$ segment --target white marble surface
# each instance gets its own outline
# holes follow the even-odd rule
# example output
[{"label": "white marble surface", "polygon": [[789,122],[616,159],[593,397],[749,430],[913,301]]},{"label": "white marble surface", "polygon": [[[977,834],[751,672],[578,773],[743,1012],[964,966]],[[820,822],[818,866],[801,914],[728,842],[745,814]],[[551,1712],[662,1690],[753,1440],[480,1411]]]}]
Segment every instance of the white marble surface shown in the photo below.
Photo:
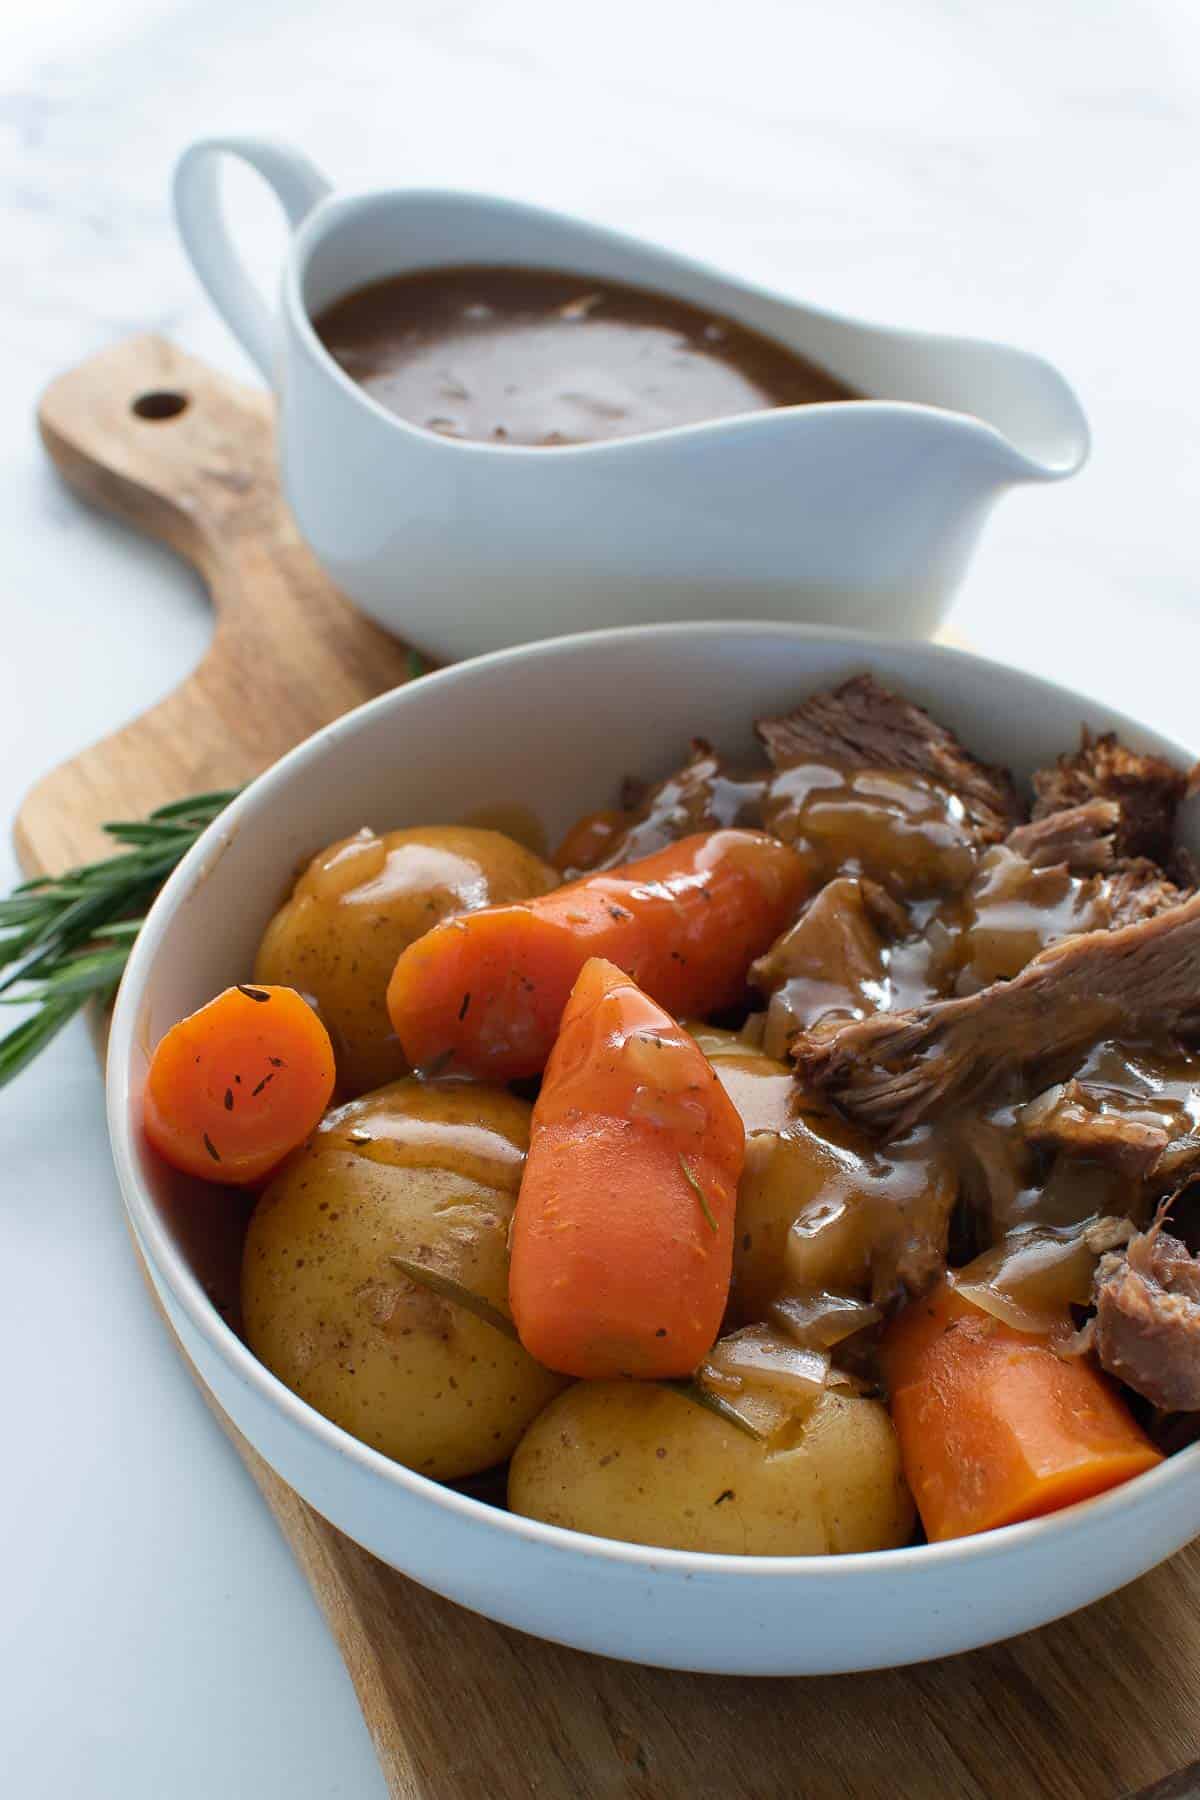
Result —
[{"label": "white marble surface", "polygon": [[[484,186],[595,215],[852,312],[1027,342],[1060,363],[1077,385],[1096,429],[1093,465],[1070,487],[1010,496],[991,523],[954,621],[977,646],[1092,689],[1195,743],[1196,521],[1200,508],[1194,211],[1200,165],[1200,18],[1190,0],[847,1],[818,9],[786,0],[614,0],[590,10],[547,0],[42,0],[0,8],[0,516],[0,810],[10,813],[36,774],[167,690],[199,655],[209,626],[203,594],[173,561],[77,506],[44,466],[31,423],[37,391],[53,373],[124,333],[155,327],[230,370],[249,372],[196,288],[172,236],[165,194],[171,158],[192,135],[224,127],[290,135],[346,184],[404,181]],[[204,1410],[145,1303],[121,1222],[89,1045],[76,1029],[0,1101],[0,1386],[9,1451],[0,1461],[0,1737],[4,1792],[25,1800],[262,1800],[383,1795],[367,1736],[331,1641],[251,1485]],[[279,237],[262,196],[239,186],[235,199],[269,274]],[[0,883],[15,876],[3,846]]]}]

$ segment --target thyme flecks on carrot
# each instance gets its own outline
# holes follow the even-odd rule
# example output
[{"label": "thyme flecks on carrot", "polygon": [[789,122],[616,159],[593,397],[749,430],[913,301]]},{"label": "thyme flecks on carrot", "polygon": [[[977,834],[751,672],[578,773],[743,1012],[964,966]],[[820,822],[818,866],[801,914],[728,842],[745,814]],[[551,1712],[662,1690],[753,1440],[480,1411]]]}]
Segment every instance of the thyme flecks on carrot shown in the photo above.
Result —
[{"label": "thyme flecks on carrot", "polygon": [[[314,1132],[330,1102],[335,1082],[335,1058],[329,1036],[305,996],[288,987],[273,985],[262,990],[272,1004],[256,1004],[236,987],[228,988],[169,1027],[157,1041],[147,1069],[142,1096],[142,1125],[147,1142],[175,1169],[228,1186],[248,1186],[269,1175]],[[290,1068],[283,1080],[268,1069],[240,1107],[224,1106],[233,1073],[244,1072],[248,1087],[260,1069],[268,1044],[288,1047]]]},{"label": "thyme flecks on carrot", "polygon": [[0,1087],[25,1069],[91,998],[106,1004],[115,992],[131,948],[155,893],[202,832],[235,796],[238,790],[220,790],[161,806],[142,821],[114,821],[103,828],[117,843],[126,847],[120,854],[69,870],[61,876],[32,878],[0,903],[0,1004],[30,1007],[30,1015],[0,1040]]},{"label": "thyme flecks on carrot", "polygon": [[[708,1082],[709,1065],[695,1040],[623,970],[602,958],[590,958],[574,983],[533,1109],[529,1143],[511,1233],[509,1301],[524,1347],[550,1370],[584,1379],[689,1377],[713,1346],[727,1305],[732,1266],[734,1209],[745,1149],[745,1126],[723,1087]],[[695,1184],[681,1182],[682,1152],[703,1192],[712,1244],[707,1243]],[[661,1041],[654,1050],[642,1040],[650,1032]]]},{"label": "thyme flecks on carrot", "polygon": [[689,1184],[694,1190],[708,1225],[714,1234],[718,1233],[718,1225],[702,1186],[685,1158],[681,1153],[679,1160],[682,1171]]}]

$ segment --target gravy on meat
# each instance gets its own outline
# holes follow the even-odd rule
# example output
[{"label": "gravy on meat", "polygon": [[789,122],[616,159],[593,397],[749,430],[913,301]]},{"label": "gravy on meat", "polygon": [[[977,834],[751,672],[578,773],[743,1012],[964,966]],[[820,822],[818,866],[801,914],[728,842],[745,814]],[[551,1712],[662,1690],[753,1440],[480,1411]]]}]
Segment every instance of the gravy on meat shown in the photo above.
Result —
[{"label": "gravy on meat", "polygon": [[[1156,1208],[1200,1173],[1200,1007],[1191,968],[1200,930],[1200,895],[1170,879],[1146,848],[1177,864],[1171,826],[1186,778],[1156,757],[1137,755],[1110,737],[1092,740],[1036,778],[1032,819],[1005,772],[981,763],[924,712],[864,675],[756,727],[771,766],[733,777],[703,741],[676,776],[627,797],[629,807],[604,844],[604,861],[616,863],[693,831],[750,822],[790,843],[808,862],[812,891],[796,920],[748,972],[760,1002],[715,1064],[725,1082],[736,1063],[770,1072],[791,1056],[798,1071],[791,1116],[767,1128],[750,1117],[732,1307],[735,1320],[830,1293],[892,1311],[924,1293],[949,1267],[971,1301],[1021,1329],[1054,1330],[1065,1347],[1095,1288],[1106,1310],[1096,1333],[1081,1336],[1125,1382],[1133,1365],[1148,1370],[1139,1391],[1154,1403],[1200,1390],[1183,1363],[1200,1352],[1200,1263],[1173,1237],[1154,1248]],[[873,1372],[868,1343],[845,1346],[860,1374]]]}]

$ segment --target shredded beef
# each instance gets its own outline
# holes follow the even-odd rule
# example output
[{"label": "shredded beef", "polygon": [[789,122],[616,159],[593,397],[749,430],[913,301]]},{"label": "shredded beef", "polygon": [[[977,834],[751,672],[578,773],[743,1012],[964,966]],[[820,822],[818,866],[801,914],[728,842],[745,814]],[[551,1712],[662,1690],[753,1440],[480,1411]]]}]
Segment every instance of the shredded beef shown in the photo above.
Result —
[{"label": "shredded beef", "polygon": [[1117,857],[1147,857],[1163,866],[1171,855],[1176,811],[1187,787],[1187,776],[1161,757],[1128,749],[1112,732],[1093,738],[1085,727],[1079,751],[1061,756],[1053,767],[1036,772],[1032,780],[1036,797],[1032,815],[1035,821],[1098,797],[1116,801],[1121,813],[1115,836],[1115,850]]},{"label": "shredded beef", "polygon": [[616,836],[592,870],[598,871],[647,856],[688,835],[734,826],[758,826],[761,822],[761,806],[764,778],[741,778],[730,775],[709,743],[698,738],[693,740],[689,760],[679,771],[653,786],[627,779],[622,792],[623,806],[630,815],[627,827]]},{"label": "shredded beef", "polygon": [[1123,1249],[1105,1254],[1097,1267],[1093,1296],[1097,1311],[1090,1335],[1091,1345],[1102,1367],[1161,1409],[1168,1412],[1200,1410],[1200,1261],[1192,1256],[1182,1242],[1162,1229],[1161,1213],[1149,1231],[1136,1234]]},{"label": "shredded beef", "polygon": [[1113,866],[1104,877],[1103,890],[1113,926],[1131,924],[1169,909],[1192,897],[1196,887],[1178,885],[1167,877],[1156,863],[1144,857],[1126,858]]},{"label": "shredded beef", "polygon": [[[1189,894],[1200,886],[1200,862],[1192,852],[1184,846],[1176,843],[1165,865],[1165,871],[1171,882]],[[1189,779],[1189,795],[1195,791],[1196,770]]]},{"label": "shredded beef", "polygon": [[832,1031],[798,1035],[791,1048],[800,1076],[807,1084],[825,1092],[847,1116],[886,1136],[905,1130],[945,1100],[984,1090],[1000,1077],[1118,1033],[1124,1039],[1171,1033],[1185,1035],[1200,1024],[1200,895],[1157,915],[1120,928],[1071,936],[1047,948],[1010,981],[998,981],[972,995],[846,1024]]},{"label": "shredded beef", "polygon": [[756,731],[776,769],[825,760],[836,766],[890,769],[925,775],[958,795],[980,844],[1000,841],[1023,815],[1009,771],[986,765],[973,758],[953,733],[933,720],[923,709],[891,692],[867,673],[846,681],[834,690],[815,694],[787,715],[757,721]]},{"label": "shredded beef", "polygon": [[1077,1080],[1070,1080],[1048,1090],[1021,1108],[1020,1123],[1024,1138],[1035,1148],[1101,1162],[1136,1180],[1150,1176],[1172,1139],[1166,1125],[1133,1115],[1110,1104],[1106,1107]]},{"label": "shredded beef", "polygon": [[750,982],[770,997],[762,1047],[768,1056],[783,1058],[793,1035],[827,1017],[860,1018],[886,1004],[888,985],[884,946],[911,929],[907,912],[898,902],[870,879],[842,876],[830,881],[807,903],[799,918],[749,970]]},{"label": "shredded beef", "polygon": [[1120,819],[1120,807],[1114,800],[1098,798],[1043,816],[1029,823],[1016,826],[1005,839],[1006,847],[1021,857],[1036,871],[1064,865],[1074,873],[1082,874],[1108,869],[1114,860],[1114,835]]},{"label": "shredded beef", "polygon": [[1123,814],[1118,800],[1097,797],[1057,811],[1043,811],[1029,823],[1015,827],[1005,840],[1005,848],[1023,858],[1035,872],[1063,866],[1075,875],[1095,875],[1089,893],[1113,927],[1153,916],[1191,897],[1197,884],[1189,876],[1191,861],[1186,852],[1173,851],[1170,858],[1178,880],[1170,879],[1159,864],[1146,855],[1118,854]]}]

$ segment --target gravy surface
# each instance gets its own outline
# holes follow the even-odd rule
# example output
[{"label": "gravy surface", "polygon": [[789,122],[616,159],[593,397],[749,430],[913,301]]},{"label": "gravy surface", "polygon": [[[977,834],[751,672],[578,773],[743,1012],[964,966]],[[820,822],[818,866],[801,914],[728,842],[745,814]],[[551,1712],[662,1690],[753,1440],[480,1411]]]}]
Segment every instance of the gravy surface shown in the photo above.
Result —
[{"label": "gravy surface", "polygon": [[378,402],[406,421],[445,436],[497,444],[555,446],[626,437],[756,410],[856,399],[857,395],[831,375],[780,344],[725,317],[705,311],[673,296],[572,273],[517,267],[461,266],[416,271],[370,284],[341,299],[314,321],[318,335],[338,364]]}]

